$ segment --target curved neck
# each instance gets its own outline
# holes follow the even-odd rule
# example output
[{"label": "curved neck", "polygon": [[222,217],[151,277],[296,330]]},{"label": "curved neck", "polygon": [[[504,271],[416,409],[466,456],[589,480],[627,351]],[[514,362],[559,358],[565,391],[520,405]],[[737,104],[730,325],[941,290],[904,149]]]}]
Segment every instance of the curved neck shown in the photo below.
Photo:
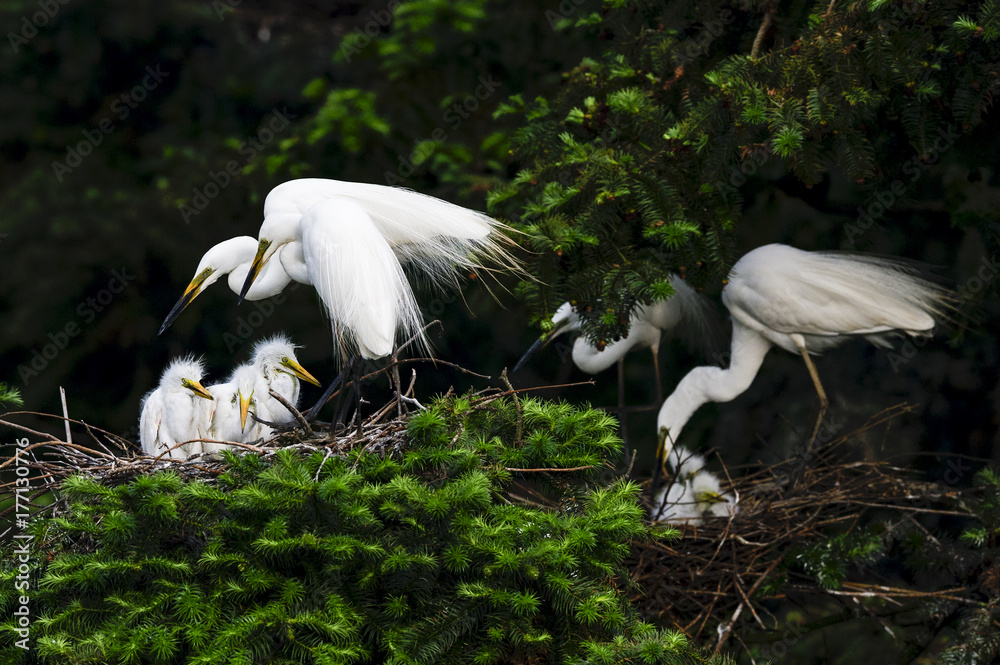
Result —
[{"label": "curved neck", "polygon": [[661,427],[667,427],[666,453],[676,442],[682,429],[696,410],[707,402],[729,402],[749,388],[771,346],[770,342],[759,334],[733,319],[730,367],[726,369],[708,366],[695,368],[682,379],[675,390],[665,401],[658,415],[658,433]]},{"label": "curved neck", "polygon": [[[266,263],[246,294],[245,299],[251,301],[257,301],[277,295],[290,283],[291,279],[277,260],[273,259]],[[228,279],[229,288],[235,293],[239,294],[250,268],[250,262],[239,265],[230,273]]]}]

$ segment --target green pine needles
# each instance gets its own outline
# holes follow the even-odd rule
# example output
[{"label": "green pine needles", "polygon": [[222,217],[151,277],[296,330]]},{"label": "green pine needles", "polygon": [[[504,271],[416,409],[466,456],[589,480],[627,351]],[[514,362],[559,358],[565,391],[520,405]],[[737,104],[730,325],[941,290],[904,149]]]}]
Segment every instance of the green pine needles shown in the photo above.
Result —
[{"label": "green pine needles", "polygon": [[0,382],[0,406],[9,406],[18,407],[23,405],[23,401],[19,389],[7,385],[6,383]]},{"label": "green pine needles", "polygon": [[[31,649],[15,648],[14,624],[8,621],[0,634],[4,663],[314,663],[318,665],[381,663],[405,664],[570,663],[706,663],[680,634],[658,631],[638,620],[623,592],[630,584],[623,563],[632,542],[675,536],[675,532],[643,525],[637,485],[614,478],[606,461],[621,453],[614,420],[600,411],[535,400],[450,398],[412,416],[398,448],[383,454],[367,451],[363,440],[350,451],[313,452],[284,449],[270,459],[226,453],[230,466],[214,483],[186,480],[174,472],[161,472],[112,487],[75,475],[62,486],[69,508],[58,518],[33,523]],[[0,607],[8,618],[15,607],[14,570],[8,565],[0,581]],[[525,495],[538,497],[538,504],[516,498]]]},{"label": "green pine needles", "polygon": [[672,0],[644,3],[607,0],[601,13],[576,17],[576,29],[591,31],[605,50],[564,74],[560,94],[529,101],[516,96],[498,108],[495,116],[514,115],[522,123],[510,141],[521,171],[488,199],[493,212],[513,220],[530,238],[530,271],[537,280],[520,285],[535,321],[544,324],[563,301],[573,302],[583,320],[583,332],[593,343],[610,342],[622,336],[634,307],[668,297],[667,277],[683,268],[695,286],[720,281],[733,261],[733,229],[743,210],[744,185],[769,164],[811,186],[835,167],[863,186],[885,187],[898,173],[909,177],[935,163],[953,143],[977,126],[997,95],[995,64],[1000,56],[1000,2],[846,2],[784,3]]}]

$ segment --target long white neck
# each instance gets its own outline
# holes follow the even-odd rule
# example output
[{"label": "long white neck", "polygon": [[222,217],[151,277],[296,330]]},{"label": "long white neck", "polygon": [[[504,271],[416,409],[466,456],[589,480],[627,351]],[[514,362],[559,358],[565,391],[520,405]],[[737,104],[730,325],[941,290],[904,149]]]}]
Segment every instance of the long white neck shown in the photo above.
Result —
[{"label": "long white neck", "polygon": [[666,455],[677,441],[681,431],[695,411],[706,402],[728,402],[744,392],[750,386],[771,346],[770,342],[759,334],[733,319],[733,331],[730,366],[726,369],[709,366],[699,367],[692,370],[683,378],[674,391],[665,401],[659,412],[657,424],[658,432],[664,427],[668,430],[664,453]]},{"label": "long white neck", "polygon": [[[277,295],[290,283],[291,279],[277,260],[273,259],[265,264],[257,277],[244,297],[249,301],[257,301]],[[228,285],[234,293],[239,294],[252,264],[248,262],[238,266],[229,274]]]}]

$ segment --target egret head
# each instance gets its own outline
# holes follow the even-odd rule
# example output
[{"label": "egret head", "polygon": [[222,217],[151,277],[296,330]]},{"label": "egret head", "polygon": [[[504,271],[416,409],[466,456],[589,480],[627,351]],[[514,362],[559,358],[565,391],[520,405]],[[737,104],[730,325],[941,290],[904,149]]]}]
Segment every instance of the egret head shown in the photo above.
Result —
[{"label": "egret head", "polygon": [[240,302],[243,299],[263,267],[284,244],[301,239],[299,228],[300,214],[287,212],[273,214],[265,217],[260,229],[256,252],[240,294]]},{"label": "egret head", "polygon": [[186,356],[172,360],[164,371],[159,384],[161,389],[171,392],[186,390],[198,397],[213,400],[212,396],[200,382],[204,372],[204,366],[202,361],[191,356]]},{"label": "egret head", "polygon": [[551,320],[552,327],[535,342],[525,353],[513,368],[512,372],[516,371],[532,356],[538,351],[546,346],[557,337],[567,331],[579,329],[580,325],[579,317],[573,310],[572,305],[568,302],[564,302],[556,311]]},{"label": "egret head", "polygon": [[223,275],[230,273],[240,265],[251,261],[257,248],[257,241],[249,236],[239,236],[219,243],[208,250],[203,256],[192,279],[181,297],[173,307],[162,324],[158,334],[162,334],[189,304],[206,288],[214,283]]},{"label": "egret head", "polygon": [[320,382],[299,364],[295,356],[295,347],[288,338],[280,334],[271,338],[260,341],[255,345],[253,363],[258,373],[270,379],[276,372],[282,372],[320,387]]},{"label": "egret head", "polygon": [[238,405],[241,423],[241,431],[245,430],[249,408],[256,405],[254,397],[255,385],[257,377],[257,370],[253,364],[244,364],[236,368],[231,375],[227,383],[234,385],[236,389],[232,397],[233,402]]}]

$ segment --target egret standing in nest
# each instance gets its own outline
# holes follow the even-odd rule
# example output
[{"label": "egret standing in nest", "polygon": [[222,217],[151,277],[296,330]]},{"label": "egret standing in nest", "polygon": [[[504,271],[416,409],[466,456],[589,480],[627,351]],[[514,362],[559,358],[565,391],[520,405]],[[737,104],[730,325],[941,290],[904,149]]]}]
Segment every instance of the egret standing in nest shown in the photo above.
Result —
[{"label": "egret standing in nest", "polygon": [[[429,350],[417,304],[401,265],[405,263],[437,287],[456,283],[456,269],[478,270],[485,259],[516,270],[519,266],[504,247],[511,242],[500,233],[505,226],[483,214],[406,189],[322,179],[301,179],[283,183],[270,192],[264,204],[264,220],[259,233],[258,248],[241,293],[246,294],[262,269],[281,247],[298,241],[302,244],[302,263],[287,270],[294,279],[296,271],[317,289],[334,333],[334,354],[343,357],[377,359],[391,355],[396,348],[397,331],[416,338],[418,347]],[[314,414],[332,393],[336,381],[314,408]]]},{"label": "egret standing in nest", "polygon": [[845,252],[806,251],[775,243],[750,251],[734,265],[721,298],[732,316],[731,360],[728,369],[705,366],[691,370],[662,405],[657,419],[660,436],[653,486],[665,459],[692,414],[705,402],[728,402],[747,390],[773,345],[802,356],[820,399],[821,407],[812,439],[829,403],[810,356],[861,336],[877,346],[891,347],[890,339],[897,335],[930,336],[936,324],[952,306],[953,293],[917,275],[915,268],[903,261]]},{"label": "egret standing in nest", "polygon": [[[205,437],[209,423],[200,404],[201,400],[213,400],[212,396],[200,383],[204,370],[203,362],[192,357],[184,357],[173,360],[162,374],[158,387],[144,396],[141,405],[140,428],[140,440],[142,449],[147,455],[158,456],[166,452],[168,458],[183,459],[202,452],[202,442],[193,440]],[[177,446],[188,441],[192,442]]]}]

